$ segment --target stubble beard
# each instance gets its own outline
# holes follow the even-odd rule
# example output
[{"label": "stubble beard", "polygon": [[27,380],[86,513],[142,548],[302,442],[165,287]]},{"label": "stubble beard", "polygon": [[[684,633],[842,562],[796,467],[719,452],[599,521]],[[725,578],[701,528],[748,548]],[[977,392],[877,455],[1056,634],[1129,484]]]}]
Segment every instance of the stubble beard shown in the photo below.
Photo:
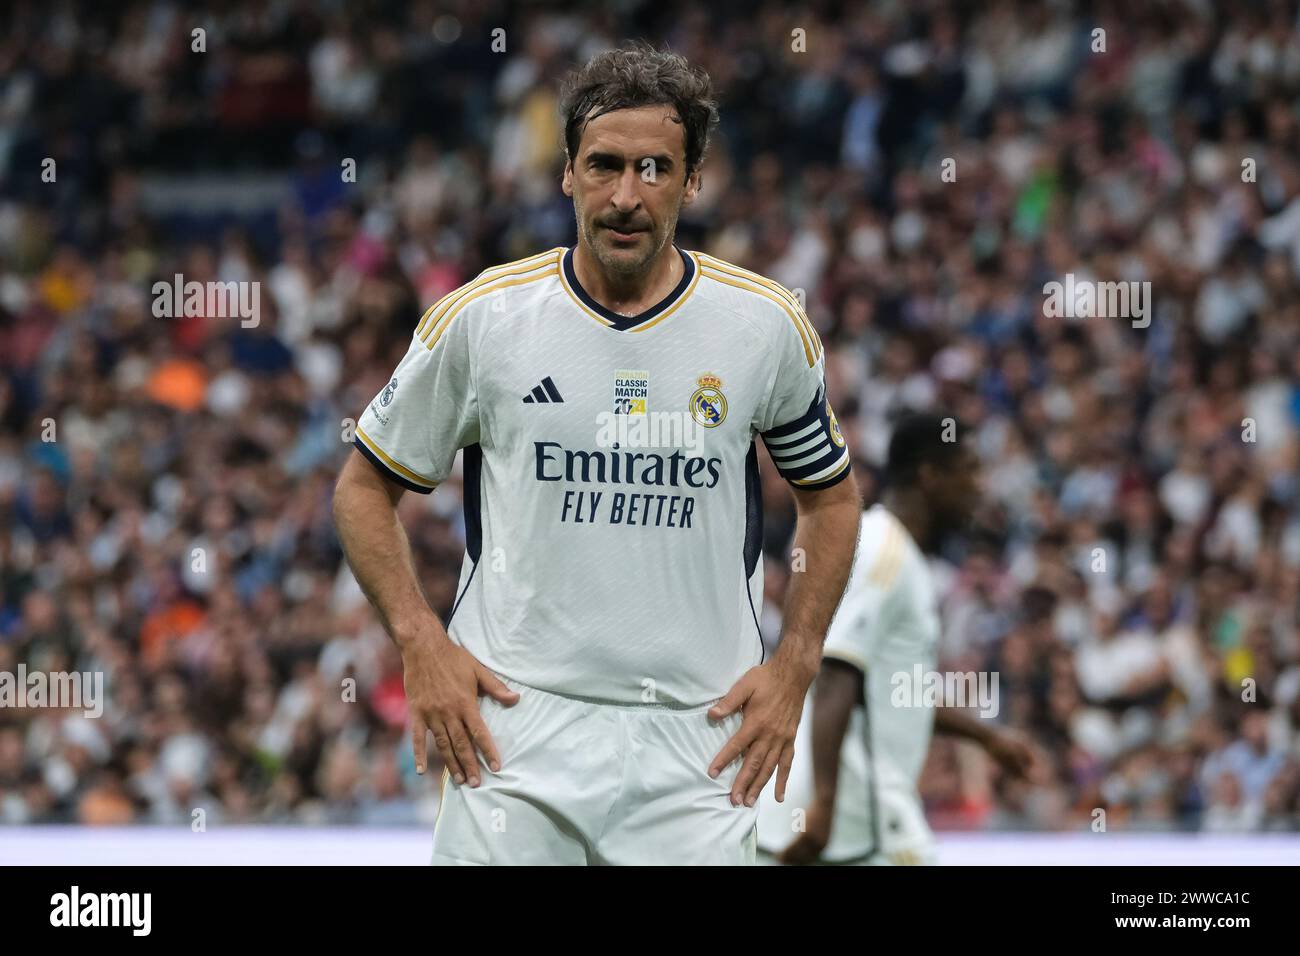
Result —
[{"label": "stubble beard", "polygon": [[648,274],[654,261],[674,234],[680,208],[674,210],[661,228],[651,228],[649,249],[640,257],[630,259],[623,255],[612,254],[600,235],[602,229],[579,208],[578,215],[584,240],[603,271],[622,280],[635,280]]}]

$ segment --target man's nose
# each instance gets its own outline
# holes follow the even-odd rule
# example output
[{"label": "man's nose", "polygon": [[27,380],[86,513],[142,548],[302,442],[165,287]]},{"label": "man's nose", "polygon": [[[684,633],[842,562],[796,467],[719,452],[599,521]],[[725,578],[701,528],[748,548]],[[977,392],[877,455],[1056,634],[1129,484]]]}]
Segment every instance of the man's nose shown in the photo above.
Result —
[{"label": "man's nose", "polygon": [[631,212],[638,208],[640,204],[639,190],[640,180],[634,166],[630,165],[624,170],[616,189],[611,199],[612,204],[621,212]]}]

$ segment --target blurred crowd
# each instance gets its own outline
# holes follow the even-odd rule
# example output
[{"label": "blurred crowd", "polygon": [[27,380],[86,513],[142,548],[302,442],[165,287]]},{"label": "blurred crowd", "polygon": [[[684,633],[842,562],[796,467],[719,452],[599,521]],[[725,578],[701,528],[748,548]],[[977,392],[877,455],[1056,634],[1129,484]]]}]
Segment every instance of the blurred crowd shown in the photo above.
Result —
[{"label": "blurred crowd", "polygon": [[[345,566],[331,523],[331,491],[357,416],[401,356],[423,308],[489,266],[573,241],[572,205],[561,194],[556,82],[572,64],[631,37],[668,45],[711,72],[723,120],[707,158],[700,201],[683,213],[678,240],[800,289],[827,348],[829,388],[870,503],[893,421],[903,410],[946,408],[972,427],[988,490],[972,533],[950,542],[939,565],[945,619],[939,669],[999,673],[1001,723],[1031,739],[1042,760],[1035,780],[1011,780],[969,745],[936,739],[921,785],[936,828],[1077,829],[1128,828],[1248,831],[1300,828],[1300,6],[1288,2],[893,2],[850,4],[627,2],[583,13],[559,4],[262,1],[87,4],[15,2],[0,17],[0,669],[104,672],[108,701],[98,720],[67,711],[0,709],[0,823],[430,822],[437,807],[437,778],[413,773],[399,659]],[[427,497],[407,495],[401,508],[425,591],[444,619],[453,601],[464,537],[457,479]],[[218,316],[155,318],[150,288],[180,272],[188,280],[261,282],[258,326]],[[1145,329],[1122,317],[1044,315],[1045,282],[1075,280],[1151,282],[1152,310]],[[766,638],[778,637],[794,503],[764,455]]]}]

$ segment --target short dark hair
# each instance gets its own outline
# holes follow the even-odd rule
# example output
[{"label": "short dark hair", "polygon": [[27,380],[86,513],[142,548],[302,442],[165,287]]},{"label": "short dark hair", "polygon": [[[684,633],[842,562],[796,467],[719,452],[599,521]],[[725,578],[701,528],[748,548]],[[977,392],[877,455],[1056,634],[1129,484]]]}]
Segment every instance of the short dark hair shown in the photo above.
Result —
[{"label": "short dark hair", "polygon": [[610,111],[660,105],[672,105],[684,127],[686,170],[687,176],[701,165],[707,148],[710,131],[719,121],[710,78],[703,69],[692,66],[683,56],[642,43],[634,44],[597,54],[584,65],[566,76],[561,88],[560,109],[564,127],[565,147],[570,160],[575,159],[582,132],[589,121]]},{"label": "short dark hair", "polygon": [[896,422],[890,439],[886,472],[886,482],[891,485],[910,482],[917,478],[921,465],[931,464],[941,468],[951,466],[955,463],[964,438],[968,435],[968,427],[956,420],[955,416],[933,413],[908,413]]}]

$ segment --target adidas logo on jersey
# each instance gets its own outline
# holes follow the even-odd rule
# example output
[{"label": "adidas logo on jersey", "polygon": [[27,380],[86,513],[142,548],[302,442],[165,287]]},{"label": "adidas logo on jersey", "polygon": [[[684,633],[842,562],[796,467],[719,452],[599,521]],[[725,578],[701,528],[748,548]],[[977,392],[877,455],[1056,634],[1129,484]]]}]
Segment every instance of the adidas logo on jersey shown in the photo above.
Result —
[{"label": "adidas logo on jersey", "polygon": [[563,403],[563,399],[549,375],[541,380],[540,384],[532,388],[531,392],[523,397],[523,403]]}]

